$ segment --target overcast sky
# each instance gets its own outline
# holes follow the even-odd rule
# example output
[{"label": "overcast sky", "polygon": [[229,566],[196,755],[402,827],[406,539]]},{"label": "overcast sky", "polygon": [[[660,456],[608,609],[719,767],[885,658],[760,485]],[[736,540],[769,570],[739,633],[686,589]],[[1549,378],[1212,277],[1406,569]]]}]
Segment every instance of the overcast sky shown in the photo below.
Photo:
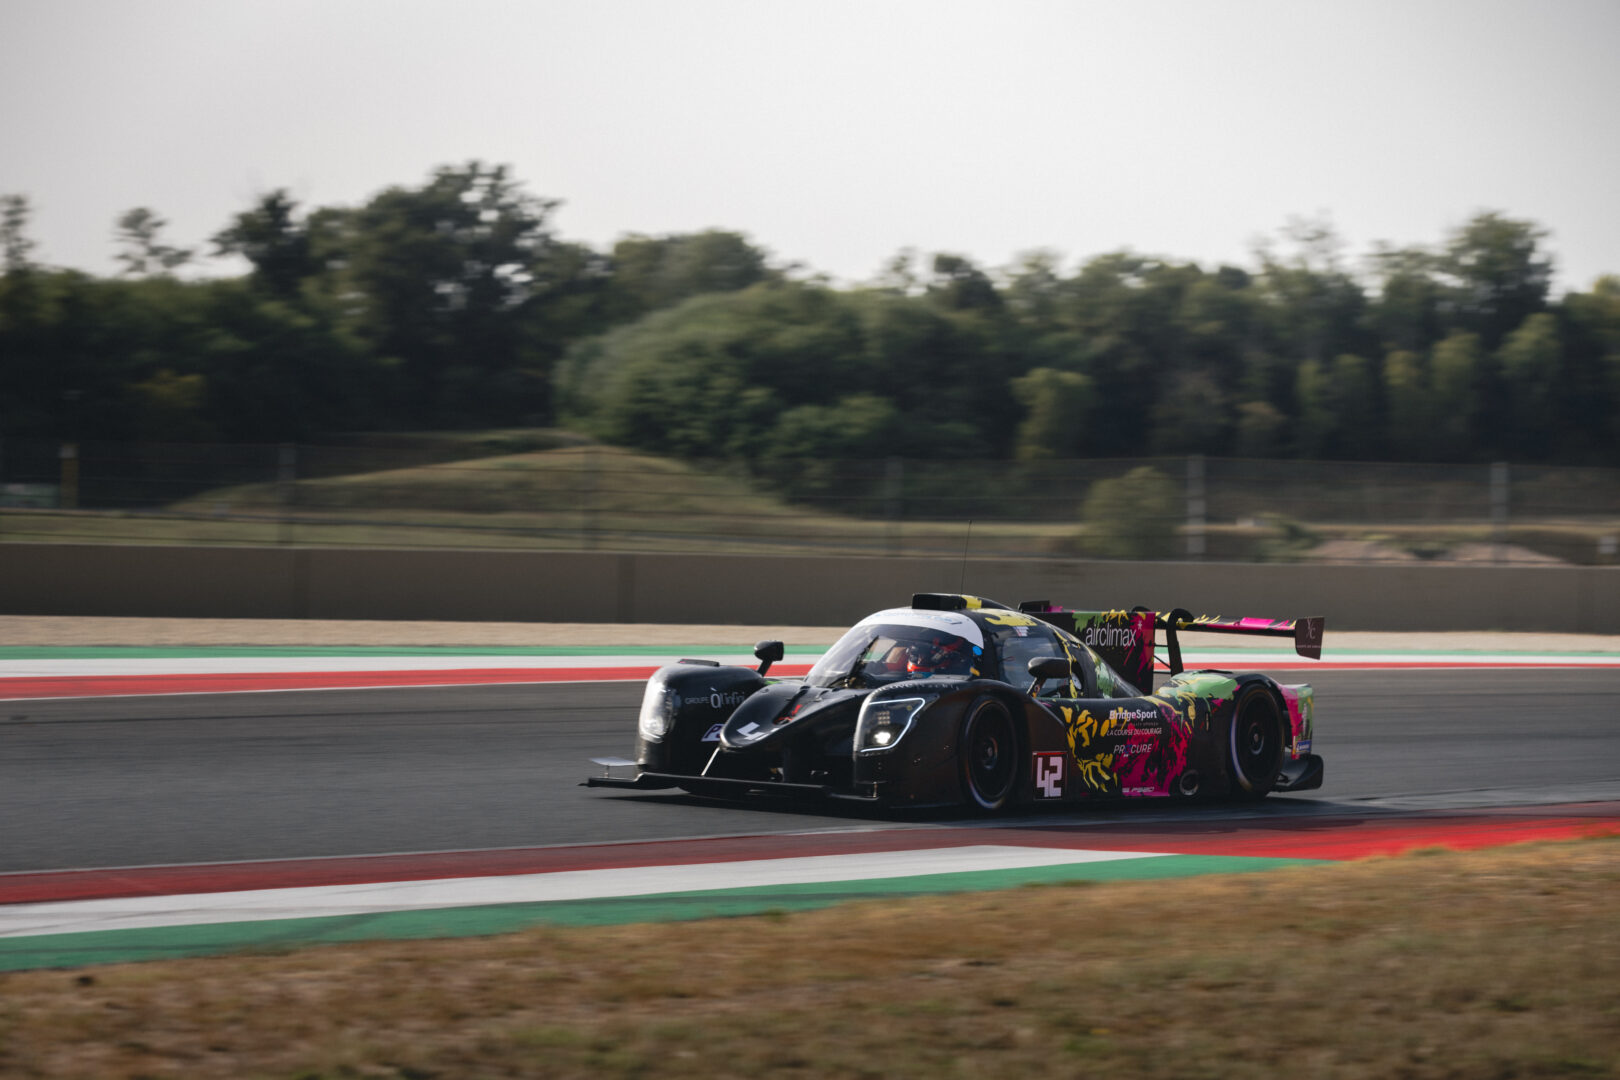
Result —
[{"label": "overcast sky", "polygon": [[745,232],[780,263],[796,261],[845,283],[871,279],[899,248],[962,253],[991,268],[1041,246],[1078,260],[1123,247],[1198,261],[1250,265],[1252,243],[1298,216],[1328,213],[1356,256],[1378,241],[1433,245],[1479,209],[1497,209],[1548,228],[1559,289],[1588,287],[1599,273],[1620,273],[1620,0],[1081,2],[601,0],[0,0],[0,193],[25,193],[35,206],[36,255],[45,263],[111,274],[115,217],[143,205],[170,220],[169,243],[199,246],[266,190],[285,186],[306,206],[355,205],[389,184],[419,185],[434,167],[473,159],[510,164],[532,193],[564,200],[554,222],[561,236],[604,248],[625,232],[660,234],[718,227]]}]

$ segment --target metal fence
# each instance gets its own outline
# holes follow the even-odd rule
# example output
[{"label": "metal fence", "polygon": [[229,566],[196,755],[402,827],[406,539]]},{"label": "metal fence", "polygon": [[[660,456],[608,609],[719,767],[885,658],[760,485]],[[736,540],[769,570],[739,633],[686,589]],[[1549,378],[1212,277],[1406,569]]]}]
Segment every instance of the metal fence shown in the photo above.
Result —
[{"label": "metal fence", "polygon": [[1165,559],[1616,563],[1620,527],[1620,470],[1495,464],[1465,466],[1207,458],[1082,459],[1031,462],[878,460],[674,461],[592,444],[467,459],[455,447],[53,443],[12,440],[0,443],[0,541],[356,545],[376,546],[925,554]]}]

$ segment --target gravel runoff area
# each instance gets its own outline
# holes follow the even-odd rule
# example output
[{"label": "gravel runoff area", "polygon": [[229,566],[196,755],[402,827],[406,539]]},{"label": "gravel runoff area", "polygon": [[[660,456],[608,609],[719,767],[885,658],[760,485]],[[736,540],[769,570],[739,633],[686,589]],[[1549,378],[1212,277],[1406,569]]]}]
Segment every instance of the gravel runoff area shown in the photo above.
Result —
[{"label": "gravel runoff area", "polygon": [[[360,646],[602,646],[736,646],[774,637],[790,645],[825,646],[836,640],[847,627],[579,623],[213,619],[41,616],[0,616],[0,646],[302,646],[325,647]],[[1620,636],[1481,631],[1429,633],[1334,632],[1330,622],[1325,642],[1328,655],[1333,649],[1516,652],[1620,652]],[[1274,650],[1286,646],[1278,639],[1188,634],[1183,639],[1188,646]]]}]

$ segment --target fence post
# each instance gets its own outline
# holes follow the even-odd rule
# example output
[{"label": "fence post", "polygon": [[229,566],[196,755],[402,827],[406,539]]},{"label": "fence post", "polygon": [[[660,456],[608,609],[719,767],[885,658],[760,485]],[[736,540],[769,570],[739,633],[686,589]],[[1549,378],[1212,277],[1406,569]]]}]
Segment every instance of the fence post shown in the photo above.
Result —
[{"label": "fence post", "polygon": [[885,497],[885,516],[887,523],[887,544],[889,555],[894,556],[900,555],[903,476],[903,460],[898,457],[889,457],[886,462],[884,491]]},{"label": "fence post", "polygon": [[1203,455],[1195,454],[1188,457],[1186,479],[1187,507],[1187,540],[1186,553],[1190,559],[1202,559],[1206,550],[1206,490],[1205,459]]},{"label": "fence post", "polygon": [[1492,463],[1490,474],[1490,499],[1493,542],[1495,546],[1494,559],[1499,563],[1506,561],[1507,530],[1509,515],[1509,465],[1505,462]]}]

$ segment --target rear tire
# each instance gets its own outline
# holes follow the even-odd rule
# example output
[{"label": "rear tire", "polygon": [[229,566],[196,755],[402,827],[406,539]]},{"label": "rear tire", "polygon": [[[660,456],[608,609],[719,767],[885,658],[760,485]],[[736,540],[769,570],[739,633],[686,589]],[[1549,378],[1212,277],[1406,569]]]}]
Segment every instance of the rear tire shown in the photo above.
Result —
[{"label": "rear tire", "polygon": [[1233,795],[1239,799],[1257,801],[1266,797],[1274,787],[1282,764],[1283,746],[1282,709],[1275,698],[1265,686],[1251,685],[1241,692],[1234,706],[1229,739],[1229,763]]},{"label": "rear tire", "polygon": [[970,806],[982,812],[992,813],[1002,810],[1012,801],[1019,775],[1020,754],[1017,729],[1006,706],[994,698],[982,698],[971,706],[964,721],[958,754],[965,797]]}]

